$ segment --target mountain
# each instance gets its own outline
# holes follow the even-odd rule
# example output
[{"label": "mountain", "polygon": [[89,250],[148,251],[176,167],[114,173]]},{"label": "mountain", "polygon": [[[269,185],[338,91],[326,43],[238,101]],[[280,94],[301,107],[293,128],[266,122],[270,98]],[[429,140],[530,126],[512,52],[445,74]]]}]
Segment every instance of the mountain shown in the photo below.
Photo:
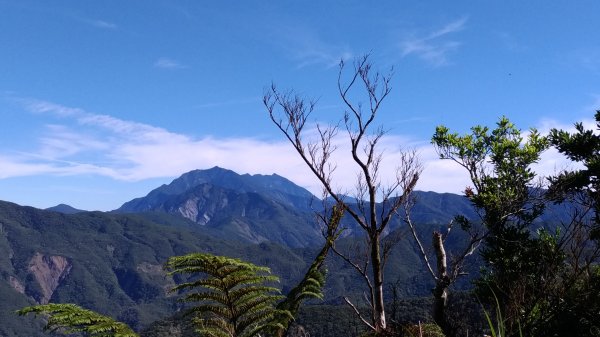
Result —
[{"label": "mountain", "polygon": [[445,225],[457,215],[461,214],[471,219],[475,219],[477,215],[470,201],[465,197],[460,195],[449,193],[426,192],[420,191],[414,191],[415,204],[411,212],[412,217],[414,222],[418,224],[434,224]]},{"label": "mountain", "polygon": [[[271,241],[290,247],[304,247],[311,246],[321,238],[320,228],[315,221],[313,206],[317,209],[321,206],[321,202],[305,189],[278,175],[240,175],[230,170],[216,167],[206,170],[195,170],[184,174],[167,185],[163,185],[149,192],[145,197],[137,198],[125,203],[113,212],[149,214],[164,213],[182,217],[196,224],[198,229],[213,236],[252,243]],[[475,215],[470,202],[462,196],[429,192],[415,192],[417,203],[413,211],[414,222],[419,223],[446,225],[456,214]],[[348,216],[344,221],[346,236],[360,235],[361,231]],[[403,225],[396,219],[391,224],[389,230],[395,230]],[[355,199],[347,198],[351,202]]]},{"label": "mountain", "polygon": [[197,170],[187,173],[176,179],[168,185],[163,185],[149,193],[144,197],[135,199],[122,205],[115,213],[164,213],[180,216],[197,224],[200,230],[213,236],[252,243],[271,241],[291,247],[304,247],[312,245],[321,238],[320,228],[315,221],[310,206],[314,198],[310,192],[277,175],[240,175],[232,171],[216,167],[208,170]]},{"label": "mountain", "polygon": [[214,167],[206,170],[195,170],[184,174],[167,185],[163,185],[153,190],[146,196],[141,198],[137,198],[123,204],[117,211],[122,213],[127,212],[139,212],[151,210],[161,204],[171,196],[181,194],[199,185],[206,184],[214,185],[222,188],[241,192],[262,194],[285,205],[301,209],[310,209],[310,202],[314,197],[309,191],[276,174],[270,175],[252,175],[246,174],[240,175],[232,171],[218,167]]},{"label": "mountain", "polygon": [[65,214],[74,214],[83,212],[87,212],[84,210],[77,209],[69,205],[65,204],[58,204],[58,205],[48,208],[46,208],[46,210],[51,211],[53,211]]}]

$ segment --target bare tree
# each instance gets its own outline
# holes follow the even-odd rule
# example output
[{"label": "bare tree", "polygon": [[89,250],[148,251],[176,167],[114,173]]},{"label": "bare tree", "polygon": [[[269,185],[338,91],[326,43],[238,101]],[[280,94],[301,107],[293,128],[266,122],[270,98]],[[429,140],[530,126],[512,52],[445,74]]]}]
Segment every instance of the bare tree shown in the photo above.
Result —
[{"label": "bare tree", "polygon": [[454,256],[450,255],[446,251],[445,244],[446,240],[454,227],[455,220],[464,223],[465,219],[459,216],[448,223],[445,234],[438,231],[432,232],[432,246],[435,259],[436,269],[434,269],[428,253],[425,248],[413,222],[411,216],[411,210],[415,201],[414,198],[408,198],[403,208],[405,213],[403,219],[410,229],[426,267],[435,284],[432,292],[434,298],[432,312],[432,316],[437,325],[441,327],[446,336],[453,336],[452,329],[447,318],[448,295],[450,286],[457,281],[460,276],[467,275],[464,271],[465,260],[475,252],[478,248],[488,232],[479,226],[461,226],[465,232],[469,235],[469,239],[468,243],[463,250]]},{"label": "bare tree", "polygon": [[[342,124],[347,134],[351,150],[350,154],[358,172],[355,191],[351,194],[355,197],[356,205],[351,205],[345,201],[344,195],[336,190],[332,181],[337,164],[332,161],[332,155],[335,150],[334,140],[340,129],[340,125],[316,125],[317,135],[316,139],[305,138],[307,122],[315,107],[316,101],[306,99],[292,91],[281,92],[273,85],[266,90],[263,101],[273,122],[285,135],[305,163],[323,186],[324,197],[329,197],[342,206],[347,214],[360,226],[366,235],[368,259],[363,263],[355,262],[348,256],[339,254],[363,276],[369,290],[368,299],[371,311],[370,318],[366,318],[350,300],[346,299],[362,321],[374,331],[379,332],[386,330],[386,319],[383,290],[385,256],[388,249],[384,247],[382,239],[391,220],[412,192],[421,172],[421,168],[415,151],[401,152],[394,179],[389,183],[382,182],[380,171],[383,153],[379,146],[381,140],[385,133],[384,129],[373,125],[382,103],[392,90],[390,84],[392,73],[383,75],[373,70],[368,55],[356,60],[347,82],[343,78],[347,70],[344,61],[340,62],[338,81],[338,90],[345,107]],[[356,101],[354,94],[357,87],[363,87],[367,103]]]}]

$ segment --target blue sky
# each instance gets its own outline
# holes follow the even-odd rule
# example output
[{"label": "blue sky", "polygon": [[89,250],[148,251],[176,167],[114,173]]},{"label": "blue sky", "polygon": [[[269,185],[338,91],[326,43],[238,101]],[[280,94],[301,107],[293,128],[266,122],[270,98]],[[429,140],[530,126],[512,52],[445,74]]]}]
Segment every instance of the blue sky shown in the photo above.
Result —
[{"label": "blue sky", "polygon": [[[306,96],[320,98],[314,118],[324,123],[339,121],[343,110],[336,89],[338,62],[370,53],[375,66],[383,71],[394,68],[393,90],[377,118],[390,131],[383,144],[388,157],[393,158],[400,147],[418,149],[425,167],[419,189],[459,193],[467,184],[465,173],[448,162],[440,162],[428,142],[437,124],[445,124],[453,130],[465,133],[474,124],[491,125],[504,114],[522,129],[560,127],[566,128],[578,120],[590,124],[594,111],[600,108],[600,20],[599,1],[376,1],[69,1],[0,1],[0,115],[3,121],[0,136],[0,199],[43,208],[63,202],[82,209],[111,210],[192,169],[204,169],[218,165],[241,173],[280,174],[316,193],[319,188],[269,119],[261,100],[264,88],[274,81],[279,88],[293,88]],[[355,181],[343,155],[339,153],[338,186],[349,189]],[[565,164],[551,150],[540,163],[539,172],[546,175]]]}]

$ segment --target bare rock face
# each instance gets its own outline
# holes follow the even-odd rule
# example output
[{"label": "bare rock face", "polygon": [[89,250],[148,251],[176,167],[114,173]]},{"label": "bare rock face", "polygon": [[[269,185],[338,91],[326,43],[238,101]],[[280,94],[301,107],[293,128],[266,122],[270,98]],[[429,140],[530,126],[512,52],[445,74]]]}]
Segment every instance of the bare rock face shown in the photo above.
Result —
[{"label": "bare rock face", "polygon": [[193,221],[198,221],[200,220],[198,216],[199,214],[199,209],[197,205],[198,199],[199,198],[192,198],[187,200],[186,201],[186,202],[178,208],[178,212],[184,217]]},{"label": "bare rock face", "polygon": [[147,262],[143,262],[136,267],[137,271],[148,274],[153,275],[158,275],[163,276],[161,275],[166,275],[166,272],[164,272],[163,266],[159,264],[152,264]]},{"label": "bare rock face", "polygon": [[25,294],[25,288],[21,282],[16,278],[12,276],[10,276],[8,280],[10,285],[18,292],[22,294]]},{"label": "bare rock face", "polygon": [[176,213],[201,225],[207,225],[219,211],[229,206],[229,202],[228,191],[222,188],[207,184],[201,184],[190,191],[191,194],[184,200],[179,200],[172,205],[165,207],[166,211],[172,213]]},{"label": "bare rock face", "polygon": [[294,325],[289,329],[288,334],[288,336],[291,337],[309,337],[310,335],[305,329],[303,326],[299,325]]},{"label": "bare rock face", "polygon": [[50,299],[62,280],[68,275],[72,267],[71,263],[64,257],[60,256],[48,256],[40,253],[36,253],[29,262],[29,271],[33,274],[41,289],[42,293],[41,297],[37,300],[42,304],[46,304]]}]

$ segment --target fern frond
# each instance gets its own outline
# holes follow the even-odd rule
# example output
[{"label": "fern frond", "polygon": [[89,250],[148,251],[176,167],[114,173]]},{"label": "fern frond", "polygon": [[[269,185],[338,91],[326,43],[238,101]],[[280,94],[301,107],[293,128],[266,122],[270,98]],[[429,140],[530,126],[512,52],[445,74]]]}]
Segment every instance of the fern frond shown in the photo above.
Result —
[{"label": "fern frond", "polygon": [[47,323],[43,330],[56,331],[61,331],[66,334],[81,332],[89,336],[96,337],[139,337],[129,326],[124,323],[116,321],[110,317],[104,316],[96,312],[82,308],[74,304],[56,304],[52,303],[50,304],[31,306],[22,309],[16,312],[22,316],[32,313],[36,315],[43,315],[47,316]]},{"label": "fern frond", "polygon": [[198,331],[205,335],[219,337],[229,337],[254,336],[273,324],[272,320],[276,311],[274,305],[282,296],[277,294],[281,291],[274,287],[266,285],[266,283],[278,282],[278,278],[270,274],[270,268],[257,266],[237,259],[203,253],[196,253],[183,256],[171,257],[165,266],[169,269],[169,274],[191,274],[194,279],[176,286],[173,290],[193,290],[184,296],[183,301],[198,303],[189,310],[198,314],[200,318],[195,321],[199,326]]},{"label": "fern frond", "polygon": [[323,264],[332,246],[342,232],[339,228],[340,222],[344,214],[344,204],[337,204],[333,206],[329,219],[326,222],[326,238],[324,245],[311,264],[304,277],[287,295],[285,299],[278,304],[276,308],[282,313],[288,313],[276,315],[275,320],[282,328],[276,328],[275,334],[279,335],[283,335],[288,328],[293,319],[298,313],[300,306],[305,299],[312,298],[322,299],[323,295],[322,290],[325,283],[325,271]]}]

